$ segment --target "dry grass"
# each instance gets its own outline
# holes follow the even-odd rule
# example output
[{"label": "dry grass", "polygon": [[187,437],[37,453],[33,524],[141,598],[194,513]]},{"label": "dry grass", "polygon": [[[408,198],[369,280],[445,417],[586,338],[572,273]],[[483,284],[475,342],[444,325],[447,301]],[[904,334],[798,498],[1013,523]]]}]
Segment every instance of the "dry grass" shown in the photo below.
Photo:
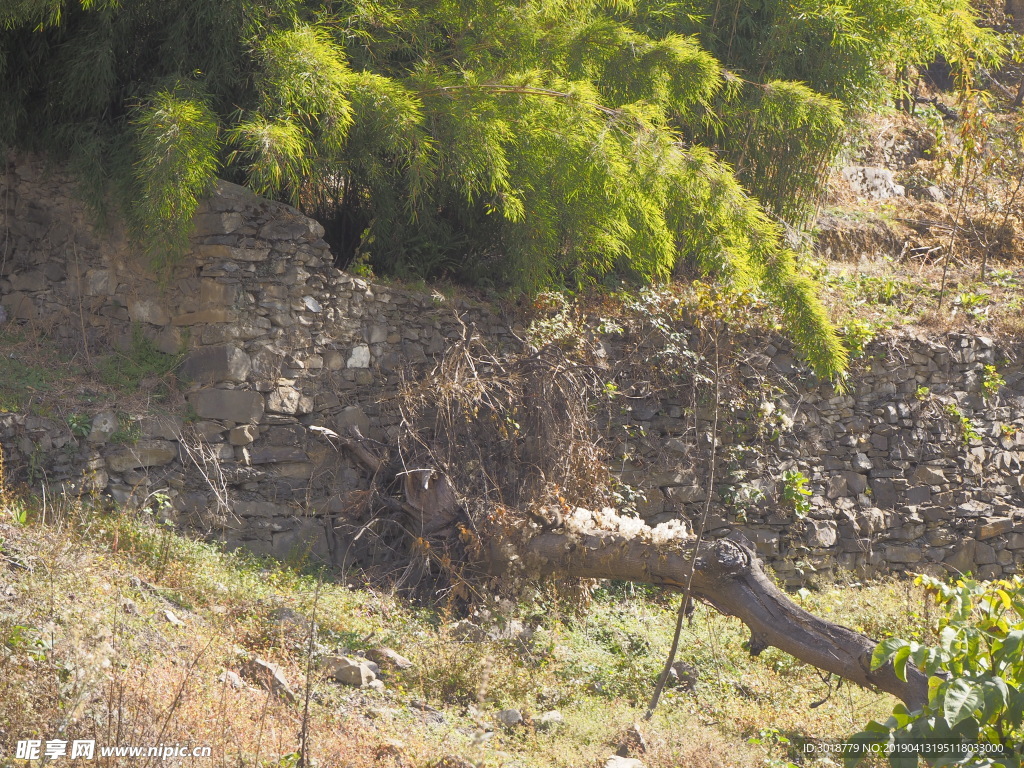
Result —
[{"label": "dry grass", "polygon": [[[293,766],[302,722],[307,636],[300,626],[280,620],[280,608],[311,616],[317,577],[185,539],[143,517],[68,504],[49,511],[47,522],[17,517],[9,493],[0,506],[0,764],[6,764],[18,739],[95,738],[101,744],[187,744],[211,746],[213,759],[180,761],[208,766]],[[497,628],[513,617],[535,630],[531,637],[471,641],[453,629],[455,617],[364,588],[326,582],[317,605],[319,652],[354,651],[385,643],[414,660],[409,671],[385,670],[386,691],[357,690],[327,681],[317,665],[312,666],[309,752],[321,766],[397,766],[425,768],[454,753],[478,766],[580,767],[601,765],[627,727],[639,719],[672,634],[674,606],[655,591],[610,585],[598,589],[588,609],[570,604],[545,587],[520,605],[494,604],[476,623]],[[845,687],[833,691],[813,670],[772,649],[753,661],[740,646],[747,634],[739,622],[700,607],[683,635],[682,659],[700,670],[694,690],[670,689],[651,723],[641,725],[649,745],[643,760],[648,767],[773,768],[795,760],[802,741],[843,737],[892,708],[891,698]],[[877,635],[922,633],[922,594],[900,583],[865,587],[828,587],[803,597],[809,609]],[[279,664],[300,700],[289,704],[250,682],[237,690],[219,680],[225,670],[239,671],[252,654]],[[506,706],[521,709],[528,725],[508,731],[495,724],[495,713]],[[566,725],[550,733],[535,728],[536,718],[548,708],[562,711]],[[423,700],[438,713],[410,705]],[[184,624],[168,621],[169,610]],[[113,757],[99,765],[120,765]]]}]

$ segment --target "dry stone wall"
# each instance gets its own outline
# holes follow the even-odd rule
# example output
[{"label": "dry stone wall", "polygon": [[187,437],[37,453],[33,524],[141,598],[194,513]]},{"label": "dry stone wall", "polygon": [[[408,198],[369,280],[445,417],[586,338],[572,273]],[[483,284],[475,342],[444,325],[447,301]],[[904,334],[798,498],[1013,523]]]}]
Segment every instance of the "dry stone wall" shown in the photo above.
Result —
[{"label": "dry stone wall", "polygon": [[[469,325],[497,346],[516,343],[507,319],[494,309],[368,282],[335,269],[320,225],[287,206],[256,197],[241,187],[222,182],[197,215],[191,251],[172,273],[158,278],[141,266],[127,237],[114,225],[98,230],[67,177],[30,157],[10,158],[0,181],[0,319],[43,332],[71,358],[89,361],[115,350],[131,350],[139,333],[166,354],[182,354],[183,402],[154,403],[127,413],[98,405],[89,412],[89,434],[75,436],[64,414],[0,413],[0,437],[9,470],[55,491],[108,494],[120,502],[167,499],[167,518],[233,545],[283,558],[302,555],[337,563],[345,557],[368,478],[365,470],[310,429],[316,425],[341,431],[354,424],[370,439],[391,445],[399,433],[394,397],[402,380],[417,378]],[[811,574],[840,567],[865,575],[888,571],[972,571],[988,578],[1015,572],[1024,564],[1024,501],[1020,466],[1024,453],[1024,376],[1014,351],[980,337],[903,335],[875,343],[853,376],[850,394],[839,395],[805,375],[786,341],[764,342],[744,362],[759,379],[779,382],[746,427],[724,435],[708,531],[716,537],[738,527],[787,583],[802,584]],[[637,512],[655,524],[675,517],[699,519],[704,499],[707,419],[689,412],[684,397],[635,400],[621,419],[632,437],[611,448],[624,454],[620,480],[645,492]],[[780,501],[785,472],[803,472],[812,491],[809,515],[799,520]],[[995,365],[1006,384],[993,399],[982,398],[985,365]],[[981,437],[965,443],[950,405],[973,425]]]}]

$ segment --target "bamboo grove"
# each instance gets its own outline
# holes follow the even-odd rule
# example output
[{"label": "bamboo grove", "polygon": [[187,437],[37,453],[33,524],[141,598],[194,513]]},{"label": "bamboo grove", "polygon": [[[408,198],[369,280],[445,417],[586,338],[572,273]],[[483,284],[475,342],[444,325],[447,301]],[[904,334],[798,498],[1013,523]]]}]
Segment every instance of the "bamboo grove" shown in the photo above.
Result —
[{"label": "bamboo grove", "polygon": [[872,100],[889,96],[898,70],[942,55],[959,67],[997,50],[994,37],[978,28],[967,0],[250,0],[8,0],[0,10],[0,145],[39,150],[76,168],[92,200],[117,199],[152,259],[166,261],[186,247],[191,214],[218,175],[298,205],[324,222],[341,259],[365,262],[381,273],[457,279],[520,290],[599,283],[664,281],[675,275],[710,274],[732,285],[758,288],[779,305],[813,367],[826,377],[841,372],[846,356],[784,236],[785,228],[804,226],[850,116]]}]

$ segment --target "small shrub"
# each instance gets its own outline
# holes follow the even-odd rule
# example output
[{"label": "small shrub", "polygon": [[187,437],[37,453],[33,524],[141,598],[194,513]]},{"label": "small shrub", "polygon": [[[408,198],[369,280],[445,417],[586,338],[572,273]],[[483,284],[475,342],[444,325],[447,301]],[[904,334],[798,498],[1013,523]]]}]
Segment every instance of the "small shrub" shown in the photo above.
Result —
[{"label": "small shrub", "polygon": [[982,392],[983,398],[987,401],[996,396],[1001,388],[1006,384],[1005,380],[994,365],[985,365],[982,383]]},{"label": "small shrub", "polygon": [[798,470],[788,470],[783,474],[782,499],[784,504],[791,509],[798,518],[805,518],[810,511],[809,497],[814,494],[808,486],[809,478],[802,472]]},{"label": "small shrub", "polygon": [[86,415],[77,413],[69,415],[66,420],[69,428],[74,436],[78,438],[83,438],[90,435],[92,423],[91,418]]},{"label": "small shrub", "polygon": [[963,414],[955,403],[950,403],[945,406],[945,412],[950,416],[952,421],[959,429],[962,441],[965,446],[976,440],[980,440],[981,436],[970,419]]},{"label": "small shrub", "polygon": [[[1021,578],[983,583],[964,578],[950,585],[922,575],[916,581],[928,589],[944,612],[939,621],[938,644],[924,644],[892,637],[878,644],[870,665],[876,670],[891,661],[899,679],[906,680],[906,664],[911,661],[929,677],[928,702],[921,711],[910,712],[904,705],[897,705],[886,722],[872,721],[849,741],[855,745],[889,747],[889,762],[894,767],[918,763],[916,754],[911,764],[900,747],[923,742],[937,742],[950,748],[936,765],[972,766],[1019,765],[1024,739],[1024,583]],[[983,744],[1002,752],[977,750]],[[858,760],[849,756],[845,763],[852,767]]]}]

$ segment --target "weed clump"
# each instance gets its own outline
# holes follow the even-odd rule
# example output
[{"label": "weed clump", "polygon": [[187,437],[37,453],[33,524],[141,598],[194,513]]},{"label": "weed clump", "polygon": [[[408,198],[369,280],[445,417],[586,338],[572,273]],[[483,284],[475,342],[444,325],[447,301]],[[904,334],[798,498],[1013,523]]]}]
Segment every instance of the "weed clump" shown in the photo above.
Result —
[{"label": "weed clump", "polygon": [[154,379],[159,380],[163,386],[158,388],[156,395],[166,397],[167,393],[166,385],[170,376],[180,364],[182,359],[182,354],[169,355],[158,350],[153,342],[144,335],[142,329],[137,323],[132,328],[132,341],[129,350],[123,353],[115,353],[102,360],[99,365],[99,374],[102,382],[124,393],[135,392],[142,387],[143,382]]}]

